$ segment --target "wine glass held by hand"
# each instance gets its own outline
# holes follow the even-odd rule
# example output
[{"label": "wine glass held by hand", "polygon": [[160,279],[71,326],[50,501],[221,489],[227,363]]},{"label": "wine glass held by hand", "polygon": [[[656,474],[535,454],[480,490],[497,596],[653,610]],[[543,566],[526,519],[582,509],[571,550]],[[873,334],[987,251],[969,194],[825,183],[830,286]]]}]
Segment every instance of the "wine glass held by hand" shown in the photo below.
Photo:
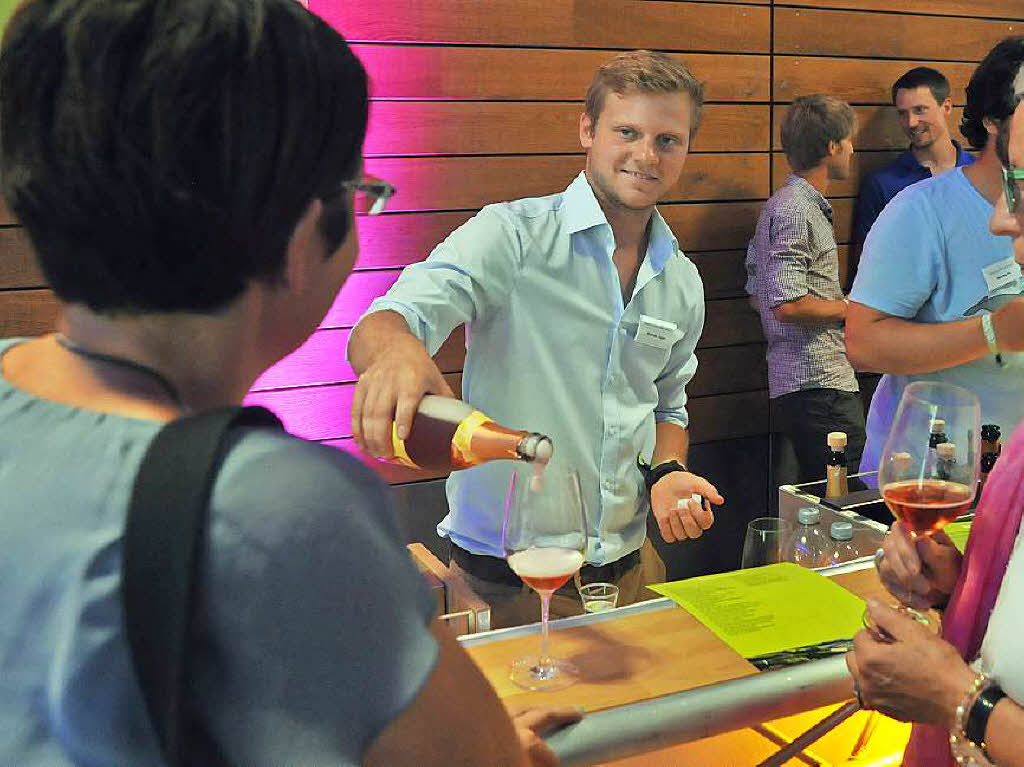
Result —
[{"label": "wine glass held by hand", "polygon": [[975,497],[979,475],[980,403],[972,393],[958,386],[935,382],[914,382],[905,387],[879,466],[878,484],[889,510],[915,535],[930,535],[967,510]]},{"label": "wine glass held by hand", "polygon": [[527,466],[513,471],[502,528],[502,544],[510,568],[539,594],[541,602],[541,645],[539,655],[520,658],[513,662],[511,678],[519,685],[532,690],[559,690],[575,681],[576,670],[570,662],[550,657],[548,650],[548,612],[551,595],[576,574],[585,561],[588,535],[579,478],[576,472],[550,464],[540,476]]}]

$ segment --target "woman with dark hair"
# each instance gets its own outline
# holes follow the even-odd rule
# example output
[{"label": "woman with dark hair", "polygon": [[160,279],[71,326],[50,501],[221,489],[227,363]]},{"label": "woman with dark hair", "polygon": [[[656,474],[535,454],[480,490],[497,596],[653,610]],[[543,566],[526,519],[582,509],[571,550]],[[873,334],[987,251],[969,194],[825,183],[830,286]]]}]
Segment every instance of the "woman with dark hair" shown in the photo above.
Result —
[{"label": "woman with dark hair", "polygon": [[[361,152],[368,112],[366,72],[339,35],[292,0],[28,0],[9,23],[0,55],[0,157],[3,195],[27,231],[45,276],[61,304],[58,334],[0,341],[0,610],[0,764],[164,764],[136,677],[125,633],[121,581],[125,515],[142,458],[164,422],[240,401],[262,371],[303,342],[323,318],[355,261],[354,197],[383,195],[387,188],[361,179]],[[493,691],[460,646],[434,620],[432,601],[402,547],[384,486],[358,462],[334,450],[269,429],[249,428],[232,433],[212,489],[189,650],[186,706],[192,714],[184,761],[200,764],[211,749],[236,764],[550,763],[555,757],[530,728],[578,718],[578,714],[528,715],[517,733]]]},{"label": "woman with dark hair", "polygon": [[[943,607],[941,636],[936,636],[909,618],[882,604],[869,603],[868,611],[883,633],[874,635],[866,631],[856,636],[848,662],[864,705],[903,720],[917,722],[904,758],[904,765],[935,767],[956,763],[1016,767],[1024,763],[1024,654],[1020,651],[1024,622],[1024,532],[1020,529],[1024,503],[1024,428],[1020,427],[1007,444],[983,491],[963,558],[945,534],[913,539],[899,522],[886,538],[878,568],[888,589],[915,607]],[[1024,164],[1024,66],[1017,64],[1012,102],[1016,111],[1000,124],[997,148],[1004,166],[1004,191],[990,222],[993,234],[1012,237],[1015,262],[1024,266],[1024,172],[1014,169]],[[1024,328],[1024,298],[1007,303],[994,326],[994,346],[1019,335]]]}]

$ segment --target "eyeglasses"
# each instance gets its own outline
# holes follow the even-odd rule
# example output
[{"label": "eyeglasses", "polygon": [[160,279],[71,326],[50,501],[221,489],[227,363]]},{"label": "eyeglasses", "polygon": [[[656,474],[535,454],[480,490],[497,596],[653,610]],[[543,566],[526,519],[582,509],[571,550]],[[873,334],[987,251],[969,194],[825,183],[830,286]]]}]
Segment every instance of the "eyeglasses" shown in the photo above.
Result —
[{"label": "eyeglasses", "polygon": [[354,209],[356,214],[374,216],[380,214],[384,209],[388,200],[397,192],[396,187],[381,179],[370,176],[365,176],[360,179],[347,181],[339,185],[338,189],[326,196],[325,200],[345,192],[354,192]]},{"label": "eyeglasses", "polygon": [[1022,197],[1021,190],[1017,182],[1024,180],[1024,169],[1016,169],[1011,165],[1002,167],[1002,173],[1003,189],[1008,210],[1012,214],[1016,213],[1021,203]]}]

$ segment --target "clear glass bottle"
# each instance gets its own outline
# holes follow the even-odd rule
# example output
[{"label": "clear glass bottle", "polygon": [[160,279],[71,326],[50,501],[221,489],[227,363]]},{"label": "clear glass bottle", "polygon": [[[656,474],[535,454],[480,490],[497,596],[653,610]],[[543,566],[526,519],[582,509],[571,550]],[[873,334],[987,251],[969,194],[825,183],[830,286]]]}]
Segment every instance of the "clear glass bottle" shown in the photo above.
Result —
[{"label": "clear glass bottle", "polygon": [[494,460],[516,460],[546,464],[553,454],[553,444],[547,436],[538,433],[508,428],[498,423],[462,400],[434,395],[424,395],[414,417],[409,434],[405,440],[399,439],[394,426],[392,434],[394,462],[413,468],[443,471],[459,470]]},{"label": "clear glass bottle", "polygon": [[854,535],[852,523],[847,521],[838,521],[832,523],[830,527],[830,537],[831,551],[830,564],[842,564],[861,557],[859,548],[853,539]]},{"label": "clear glass bottle", "polygon": [[808,568],[817,568],[831,564],[832,547],[829,538],[820,525],[820,511],[813,507],[803,507],[798,510],[797,517],[798,524],[786,552],[786,560]]}]

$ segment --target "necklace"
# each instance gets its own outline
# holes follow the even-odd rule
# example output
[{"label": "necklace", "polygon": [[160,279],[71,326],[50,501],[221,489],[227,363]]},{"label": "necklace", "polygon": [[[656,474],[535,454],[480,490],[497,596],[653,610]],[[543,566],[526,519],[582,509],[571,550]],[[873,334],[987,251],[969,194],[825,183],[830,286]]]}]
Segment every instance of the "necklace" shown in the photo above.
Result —
[{"label": "necklace", "polygon": [[58,344],[68,352],[87,360],[106,363],[144,374],[158,384],[174,405],[184,407],[182,399],[176,387],[165,375],[150,367],[130,359],[94,351],[78,344],[59,332],[55,337]]}]

